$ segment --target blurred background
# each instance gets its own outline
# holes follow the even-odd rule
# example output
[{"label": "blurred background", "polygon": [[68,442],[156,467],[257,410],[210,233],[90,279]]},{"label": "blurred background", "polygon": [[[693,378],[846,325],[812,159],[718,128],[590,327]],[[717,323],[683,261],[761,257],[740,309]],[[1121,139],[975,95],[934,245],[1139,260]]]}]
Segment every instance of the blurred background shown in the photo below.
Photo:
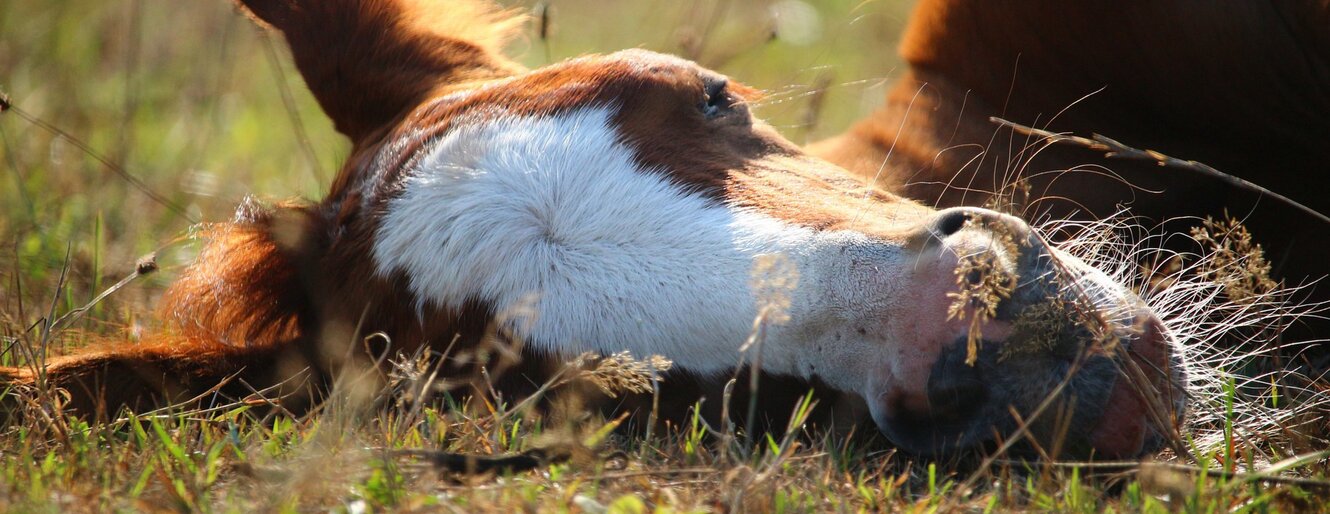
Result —
[{"label": "blurred background", "polygon": [[[72,339],[136,329],[156,294],[194,254],[185,237],[196,223],[226,220],[245,194],[268,199],[321,197],[349,149],[304,87],[281,39],[257,29],[226,0],[9,0],[0,2],[0,87],[15,108],[0,117],[0,260],[0,332],[11,342],[49,312],[63,313],[89,302],[96,294],[132,272],[137,258],[156,250],[163,272],[138,280],[95,308]],[[557,0],[542,2],[504,2],[534,15],[524,35],[511,45],[508,53],[531,68],[583,54],[637,47],[682,55],[768,93],[756,112],[798,144],[835,134],[881,103],[887,83],[901,74],[895,44],[911,5],[905,0],[647,0],[641,1]],[[9,352],[0,354],[0,365],[13,359]]]}]

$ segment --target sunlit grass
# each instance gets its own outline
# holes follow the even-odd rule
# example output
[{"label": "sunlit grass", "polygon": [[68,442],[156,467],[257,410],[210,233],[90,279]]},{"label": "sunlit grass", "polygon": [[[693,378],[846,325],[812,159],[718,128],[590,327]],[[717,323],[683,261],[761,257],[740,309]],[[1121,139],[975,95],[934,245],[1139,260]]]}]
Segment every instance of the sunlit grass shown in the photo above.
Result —
[{"label": "sunlit grass", "polygon": [[[1115,468],[1011,462],[988,470],[919,461],[890,450],[848,447],[838,438],[799,430],[811,406],[809,396],[792,406],[794,431],[782,438],[765,437],[748,447],[741,436],[708,440],[704,434],[724,427],[708,427],[700,417],[651,439],[609,437],[612,420],[587,420],[581,430],[551,425],[536,412],[500,403],[442,401],[411,405],[355,400],[380,398],[401,383],[375,386],[373,381],[340,381],[328,405],[312,415],[292,419],[237,404],[216,410],[125,416],[113,423],[91,426],[69,418],[61,428],[28,424],[10,430],[0,442],[0,508],[9,511],[106,511],[177,510],[231,512],[270,511],[380,511],[385,510],[638,512],[747,511],[780,512],[948,511],[956,509],[987,512],[1015,509],[1069,512],[1146,512],[1299,511],[1324,498],[1290,485],[1271,485],[1250,476],[1210,476],[1172,467]],[[484,455],[515,453],[560,444],[593,444],[580,457],[524,473],[476,476],[451,473],[416,457],[420,452],[442,451]],[[1230,456],[1223,449],[1199,453],[1198,467],[1220,469]],[[1279,470],[1324,473],[1324,454]],[[978,475],[974,489],[961,485]],[[404,373],[412,381],[428,374]]]}]

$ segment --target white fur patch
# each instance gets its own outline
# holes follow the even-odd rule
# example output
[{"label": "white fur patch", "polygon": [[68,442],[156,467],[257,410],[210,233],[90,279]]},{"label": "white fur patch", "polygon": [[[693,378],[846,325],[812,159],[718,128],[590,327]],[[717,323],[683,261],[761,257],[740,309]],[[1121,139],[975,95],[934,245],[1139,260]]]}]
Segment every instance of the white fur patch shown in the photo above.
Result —
[{"label": "white fur patch", "polygon": [[[823,266],[808,266],[824,248],[844,246],[847,234],[819,233],[688,193],[660,173],[642,169],[611,125],[612,109],[597,106],[550,117],[497,119],[461,125],[433,144],[419,166],[408,173],[401,196],[390,201],[373,250],[379,272],[405,271],[411,291],[424,302],[452,308],[474,299],[517,317],[509,326],[538,348],[561,353],[630,351],[637,356],[660,354],[697,373],[711,373],[733,368],[758,312],[750,278],[756,256],[783,252],[800,269],[800,285],[793,301],[796,312],[821,302],[815,283]],[[763,353],[769,370],[793,372],[806,366],[810,351],[770,346]]]}]

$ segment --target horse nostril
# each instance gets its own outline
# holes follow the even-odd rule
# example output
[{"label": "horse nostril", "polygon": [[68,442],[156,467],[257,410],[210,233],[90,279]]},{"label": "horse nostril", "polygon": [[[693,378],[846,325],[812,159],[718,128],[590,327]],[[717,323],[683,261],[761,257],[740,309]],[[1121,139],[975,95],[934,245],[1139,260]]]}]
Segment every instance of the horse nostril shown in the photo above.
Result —
[{"label": "horse nostril", "polygon": [[947,351],[932,368],[928,381],[927,392],[930,418],[941,421],[959,421],[973,414],[987,400],[988,390],[978,370],[973,366],[965,364],[965,351]]},{"label": "horse nostril", "polygon": [[967,223],[972,222],[982,227],[992,230],[1006,230],[1019,241],[1028,235],[1029,227],[1024,222],[1015,217],[1004,215],[992,210],[970,207],[957,207],[942,210],[937,213],[931,223],[933,233],[939,238],[943,238],[956,234],[966,227]]},{"label": "horse nostril", "polygon": [[960,231],[973,216],[969,209],[959,208],[947,209],[939,212],[934,222],[935,231],[938,237],[946,237],[954,234]]}]

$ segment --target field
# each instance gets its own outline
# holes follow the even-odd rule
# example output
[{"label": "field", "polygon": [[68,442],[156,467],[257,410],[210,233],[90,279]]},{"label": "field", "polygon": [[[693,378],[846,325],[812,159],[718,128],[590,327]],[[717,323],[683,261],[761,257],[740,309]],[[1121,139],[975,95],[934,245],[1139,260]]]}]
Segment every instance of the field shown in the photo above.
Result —
[{"label": "field", "polygon": [[[1167,455],[1152,463],[936,463],[818,433],[755,440],[695,422],[644,439],[614,435],[615,419],[558,424],[531,414],[522,404],[451,406],[411,401],[432,380],[414,360],[400,361],[386,388],[346,376],[328,405],[309,417],[271,416],[243,403],[213,410],[148,412],[93,426],[61,417],[0,427],[0,512],[130,511],[456,511],[684,512],[699,511],[1170,511],[1301,511],[1324,509],[1330,499],[1330,459],[1322,432],[1305,437],[1268,427],[1244,431],[1252,408],[1290,409],[1289,404],[1322,407],[1317,399],[1271,389],[1248,395],[1216,369],[1214,401],[1203,403],[1214,439],[1195,438],[1186,456]],[[19,0],[0,3],[0,88],[12,105],[0,118],[0,366],[16,366],[103,340],[132,341],[154,326],[153,301],[197,250],[190,237],[197,224],[227,219],[246,194],[271,199],[320,197],[349,150],[301,82],[281,39],[257,29],[224,0],[184,2],[161,0]],[[684,55],[769,93],[757,112],[798,144],[835,134],[880,103],[887,83],[901,74],[894,47],[910,6],[897,0],[615,2],[572,0],[524,6],[543,13],[510,52],[531,67],[582,54],[637,47]],[[571,452],[571,459],[531,471],[470,476],[441,470],[422,449],[489,455],[537,450]],[[1298,384],[1324,396],[1325,382],[1312,379]],[[635,371],[606,370],[631,381]]]}]

